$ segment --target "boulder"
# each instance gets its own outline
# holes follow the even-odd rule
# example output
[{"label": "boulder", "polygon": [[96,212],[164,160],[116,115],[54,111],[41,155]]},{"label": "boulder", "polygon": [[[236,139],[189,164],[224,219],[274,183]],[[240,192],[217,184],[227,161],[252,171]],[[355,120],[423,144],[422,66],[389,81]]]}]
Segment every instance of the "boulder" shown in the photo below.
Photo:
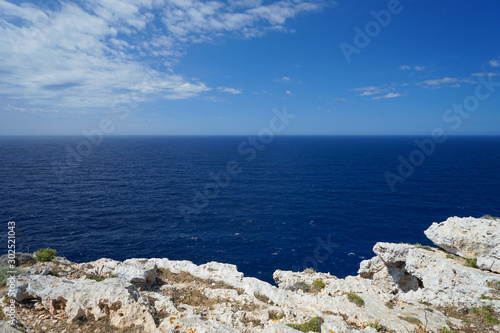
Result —
[{"label": "boulder", "polygon": [[500,220],[486,219],[468,217],[464,218],[456,217],[449,217],[446,221],[439,223],[433,223],[424,233],[435,245],[441,247],[446,251],[460,256],[466,258],[472,259],[488,255],[496,246],[500,245]]},{"label": "boulder", "polygon": [[477,259],[477,263],[478,267],[492,271],[498,273],[500,273],[500,245],[497,245],[489,254],[481,256]]}]

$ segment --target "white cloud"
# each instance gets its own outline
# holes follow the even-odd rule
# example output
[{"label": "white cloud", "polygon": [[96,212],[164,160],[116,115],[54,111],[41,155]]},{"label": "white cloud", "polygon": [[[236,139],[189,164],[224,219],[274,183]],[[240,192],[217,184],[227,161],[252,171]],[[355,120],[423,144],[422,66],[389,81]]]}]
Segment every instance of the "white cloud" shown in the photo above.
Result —
[{"label": "white cloud", "polygon": [[[411,70],[412,68],[411,66],[407,65],[404,65],[397,67],[401,70]],[[421,71],[425,70],[426,67],[424,66],[414,66],[413,69],[417,71]]]},{"label": "white cloud", "polygon": [[287,90],[286,89],[286,94],[290,96],[292,96],[293,95],[291,91]]},{"label": "white cloud", "polygon": [[374,86],[367,86],[369,87],[355,88],[350,90],[353,91],[361,91],[360,95],[359,93],[358,95],[361,96],[369,96],[373,95],[380,94],[387,91],[387,88]]},{"label": "white cloud", "polygon": [[495,68],[500,67],[500,61],[498,60],[490,60],[489,63],[490,66]]},{"label": "white cloud", "polygon": [[[197,0],[89,0],[85,2],[63,2],[55,8],[48,6],[24,3],[20,5],[0,0],[0,73],[0,102],[7,106],[9,101],[20,109],[73,112],[90,112],[92,108],[106,108],[106,113],[114,104],[127,101],[135,103],[151,99],[179,99],[192,98],[211,90],[205,83],[175,73],[170,66],[180,60],[189,44],[215,40],[231,36],[247,38],[261,35],[270,29],[283,30],[285,21],[300,13],[320,9],[320,4],[298,0],[283,0],[269,5],[257,0],[205,1]],[[227,93],[241,93],[239,89],[225,88]]]},{"label": "white cloud", "polygon": [[418,83],[421,87],[431,89],[437,89],[445,87],[457,88],[461,86],[460,83],[473,83],[475,82],[470,79],[463,79],[447,77],[443,77],[445,78],[438,79],[434,79],[428,80]]},{"label": "white cloud", "polygon": [[490,72],[479,72],[477,73],[472,73],[471,75],[476,77],[491,76],[496,76],[500,75],[498,73]]},{"label": "white cloud", "polygon": [[285,76],[281,78],[276,80],[276,81],[281,82],[290,82],[290,77]]},{"label": "white cloud", "polygon": [[381,96],[376,96],[371,99],[375,99],[374,100],[385,98],[383,99],[394,98],[403,96],[405,96],[399,93],[392,93],[392,92],[385,95]]},{"label": "white cloud", "polygon": [[242,92],[242,90],[241,89],[237,89],[229,87],[218,87],[218,90],[226,93],[233,94],[241,94]]}]

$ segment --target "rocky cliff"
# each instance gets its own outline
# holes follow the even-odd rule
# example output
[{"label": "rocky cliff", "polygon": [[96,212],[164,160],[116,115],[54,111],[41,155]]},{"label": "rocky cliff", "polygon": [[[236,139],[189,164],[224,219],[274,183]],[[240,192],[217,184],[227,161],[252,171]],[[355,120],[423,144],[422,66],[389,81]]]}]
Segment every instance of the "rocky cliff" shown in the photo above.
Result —
[{"label": "rocky cliff", "polygon": [[[121,262],[105,258],[86,263],[73,263],[59,257],[49,262],[37,263],[31,255],[18,255],[18,261],[23,270],[7,295],[8,286],[3,286],[1,302],[4,320],[8,320],[9,304],[15,304],[14,329],[5,322],[0,322],[0,332],[53,332],[62,333],[85,332],[268,332],[428,332],[500,332],[500,220],[493,218],[453,218],[432,225],[424,234],[438,247],[404,244],[376,243],[373,249],[376,256],[361,263],[358,275],[340,279],[328,274],[307,270],[303,272],[275,271],[274,276],[277,286],[243,275],[234,265],[212,262],[202,265],[196,265],[188,261],[173,261],[165,258],[131,259]],[[0,259],[0,264],[6,261],[5,256]]]}]

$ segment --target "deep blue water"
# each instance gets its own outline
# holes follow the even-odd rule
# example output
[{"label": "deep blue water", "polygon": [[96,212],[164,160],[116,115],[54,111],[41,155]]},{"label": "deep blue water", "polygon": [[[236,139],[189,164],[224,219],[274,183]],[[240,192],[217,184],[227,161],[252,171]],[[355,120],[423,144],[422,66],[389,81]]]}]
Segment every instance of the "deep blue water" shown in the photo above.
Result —
[{"label": "deep blue water", "polygon": [[[0,137],[0,221],[0,253],[7,253],[7,221],[16,221],[17,231],[24,235],[31,251],[44,247],[56,248],[59,254],[73,261],[82,262],[104,257],[120,260],[133,257],[165,257],[176,260],[187,259],[199,264],[214,261],[236,264],[244,274],[272,282],[272,272],[277,269],[301,270],[309,266],[341,277],[356,273],[360,261],[373,256],[371,249],[377,241],[430,243],[422,233],[433,222],[439,222],[450,216],[500,215],[500,137],[451,137],[437,147],[403,183],[397,183],[393,193],[383,175],[387,170],[397,175],[400,155],[407,159],[416,148],[413,137],[277,137],[271,142],[252,150],[247,137],[105,137],[101,144],[93,146],[83,137]],[[27,251],[25,241],[18,232],[17,251]]]}]

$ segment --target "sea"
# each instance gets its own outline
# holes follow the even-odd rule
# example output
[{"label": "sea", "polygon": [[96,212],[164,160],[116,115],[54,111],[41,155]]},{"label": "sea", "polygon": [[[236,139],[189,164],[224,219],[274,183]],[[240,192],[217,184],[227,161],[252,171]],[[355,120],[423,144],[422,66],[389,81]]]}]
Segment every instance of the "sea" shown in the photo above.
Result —
[{"label": "sea", "polygon": [[0,136],[0,254],[7,253],[8,221],[15,221],[16,251],[23,252],[49,247],[56,249],[58,254],[76,262],[85,262],[105,257],[120,260],[131,258],[168,258],[172,260],[188,260],[198,264],[214,261],[236,265],[243,274],[273,283],[272,274],[276,269],[300,271],[309,267],[341,277],[356,274],[360,261],[374,257],[372,249],[376,242],[404,242],[432,245],[422,232],[434,222],[441,222],[452,216],[500,215],[500,136],[452,136],[444,138],[401,136],[106,136]]}]

